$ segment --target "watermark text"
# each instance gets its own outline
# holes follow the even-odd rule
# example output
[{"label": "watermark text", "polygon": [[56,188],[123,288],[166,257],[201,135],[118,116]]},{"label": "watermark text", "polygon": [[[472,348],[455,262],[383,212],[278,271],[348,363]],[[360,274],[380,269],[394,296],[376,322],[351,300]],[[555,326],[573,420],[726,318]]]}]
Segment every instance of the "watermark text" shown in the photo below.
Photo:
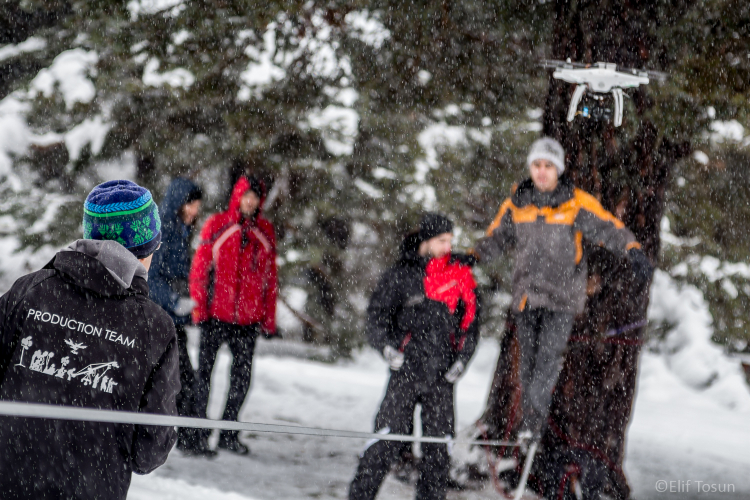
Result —
[{"label": "watermark text", "polygon": [[708,481],[690,480],[657,480],[655,484],[655,491],[662,493],[735,493],[735,485],[730,483],[716,483]]}]

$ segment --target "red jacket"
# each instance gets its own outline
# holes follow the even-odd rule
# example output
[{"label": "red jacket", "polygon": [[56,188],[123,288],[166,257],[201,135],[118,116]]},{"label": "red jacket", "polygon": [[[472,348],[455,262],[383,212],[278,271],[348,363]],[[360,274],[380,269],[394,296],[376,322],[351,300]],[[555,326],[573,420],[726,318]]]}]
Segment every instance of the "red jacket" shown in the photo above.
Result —
[{"label": "red jacket", "polygon": [[201,231],[201,242],[193,260],[189,278],[190,295],[198,303],[193,312],[193,319],[196,323],[212,319],[240,325],[260,323],[265,333],[275,334],[275,317],[278,282],[277,278],[275,233],[272,224],[261,216],[260,207],[254,220],[243,219],[240,210],[240,199],[250,187],[248,180],[242,176],[234,187],[227,211],[213,215],[207,220]]},{"label": "red jacket", "polygon": [[461,332],[466,332],[475,318],[476,312],[476,299],[474,291],[476,287],[470,268],[456,263],[450,263],[451,254],[447,255],[441,258],[432,258],[427,265],[425,271],[424,285],[426,298],[445,303],[448,307],[451,313],[455,313],[459,300],[463,300],[466,307],[460,325]]}]

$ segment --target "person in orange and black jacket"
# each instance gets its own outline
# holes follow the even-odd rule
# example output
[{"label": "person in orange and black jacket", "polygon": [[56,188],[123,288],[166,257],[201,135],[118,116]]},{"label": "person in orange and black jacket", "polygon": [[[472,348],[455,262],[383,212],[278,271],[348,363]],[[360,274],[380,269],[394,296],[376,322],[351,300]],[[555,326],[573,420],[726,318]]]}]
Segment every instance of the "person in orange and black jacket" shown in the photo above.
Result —
[{"label": "person in orange and black jacket", "polygon": [[651,279],[652,267],[632,233],[613,215],[604,209],[594,197],[574,187],[571,179],[565,175],[565,153],[559,142],[549,137],[534,141],[527,158],[531,176],[516,187],[511,197],[505,200],[486,234],[475,246],[475,254],[481,263],[497,258],[509,247],[515,247],[516,259],[512,283],[512,309],[515,313],[521,356],[520,376],[522,387],[522,406],[523,418],[520,437],[538,439],[547,420],[552,391],[562,367],[563,353],[572,328],[574,315],[582,311],[585,304],[586,271],[582,263],[584,238],[630,260],[637,279],[643,281]]},{"label": "person in orange and black jacket", "polygon": [[[228,209],[209,218],[203,227],[200,235],[201,241],[194,257],[189,278],[190,295],[197,304],[193,310],[193,319],[202,329],[198,369],[194,394],[196,413],[205,419],[208,400],[210,378],[218,350],[222,343],[228,344],[233,357],[229,393],[223,419],[236,421],[250,385],[252,361],[256,338],[260,333],[269,338],[277,335],[275,321],[277,290],[276,245],[274,229],[271,223],[262,216],[262,206],[266,189],[260,179],[240,177],[233,189]],[[248,447],[239,441],[237,431],[221,431],[218,447],[241,454],[249,453]],[[207,449],[210,431],[204,429],[198,442],[198,453]]]},{"label": "person in orange and black jacket", "polygon": [[[411,434],[415,406],[420,403],[423,436],[445,437],[454,435],[454,383],[460,378],[475,350],[479,336],[478,307],[475,292],[476,287],[470,268],[455,261],[451,255],[452,223],[440,214],[428,213],[422,218],[419,231],[406,237],[402,244],[400,260],[383,275],[373,294],[368,308],[367,335],[369,343],[385,357],[391,367],[390,378],[385,396],[375,421],[375,431],[379,433]],[[350,500],[374,499],[386,475],[402,448],[400,443],[378,440],[364,450],[349,492]],[[417,499],[445,499],[449,462],[447,445],[423,443],[417,492]]]}]

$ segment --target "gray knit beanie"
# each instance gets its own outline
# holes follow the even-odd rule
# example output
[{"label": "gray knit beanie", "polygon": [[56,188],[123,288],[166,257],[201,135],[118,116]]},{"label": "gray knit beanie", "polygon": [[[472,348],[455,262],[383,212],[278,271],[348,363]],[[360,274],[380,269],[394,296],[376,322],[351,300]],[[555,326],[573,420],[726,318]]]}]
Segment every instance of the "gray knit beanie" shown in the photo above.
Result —
[{"label": "gray knit beanie", "polygon": [[531,145],[527,159],[527,166],[531,167],[532,162],[539,159],[544,159],[549,161],[555,165],[558,171],[558,175],[562,175],[565,169],[565,153],[561,144],[555,139],[548,137],[544,137],[537,140]]}]

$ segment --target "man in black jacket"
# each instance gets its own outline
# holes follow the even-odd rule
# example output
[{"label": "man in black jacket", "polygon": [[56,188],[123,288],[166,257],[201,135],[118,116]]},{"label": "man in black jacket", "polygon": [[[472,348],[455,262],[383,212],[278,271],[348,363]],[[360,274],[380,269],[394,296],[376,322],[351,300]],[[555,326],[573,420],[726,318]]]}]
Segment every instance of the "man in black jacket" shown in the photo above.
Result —
[{"label": "man in black jacket", "polygon": [[[84,209],[84,237],[57,254],[43,269],[18,279],[0,301],[0,400],[175,415],[175,396],[179,390],[178,357],[174,325],[168,315],[148,298],[147,271],[153,252],[159,247],[161,235],[158,212],[149,192],[129,181],[112,181],[96,187],[88,197]],[[174,428],[44,419],[1,417],[0,422],[0,491],[3,499],[126,499],[132,472],[146,474],[163,464],[177,437]]]},{"label": "man in black jacket", "polygon": [[[415,406],[420,403],[423,436],[449,437],[454,435],[454,384],[460,377],[474,352],[479,335],[474,281],[469,268],[454,261],[451,256],[452,222],[437,214],[426,214],[421,221],[419,232],[408,235],[401,246],[401,256],[397,264],[384,273],[371,299],[368,309],[367,335],[369,343],[384,356],[392,370],[386,393],[375,421],[375,432],[385,434],[407,434],[411,432]],[[376,441],[367,447],[363,453],[349,493],[350,500],[374,499],[392,463],[396,460],[401,449],[400,442]],[[449,464],[448,447],[444,444],[424,443],[416,496],[418,500],[441,500],[445,498]]]}]

